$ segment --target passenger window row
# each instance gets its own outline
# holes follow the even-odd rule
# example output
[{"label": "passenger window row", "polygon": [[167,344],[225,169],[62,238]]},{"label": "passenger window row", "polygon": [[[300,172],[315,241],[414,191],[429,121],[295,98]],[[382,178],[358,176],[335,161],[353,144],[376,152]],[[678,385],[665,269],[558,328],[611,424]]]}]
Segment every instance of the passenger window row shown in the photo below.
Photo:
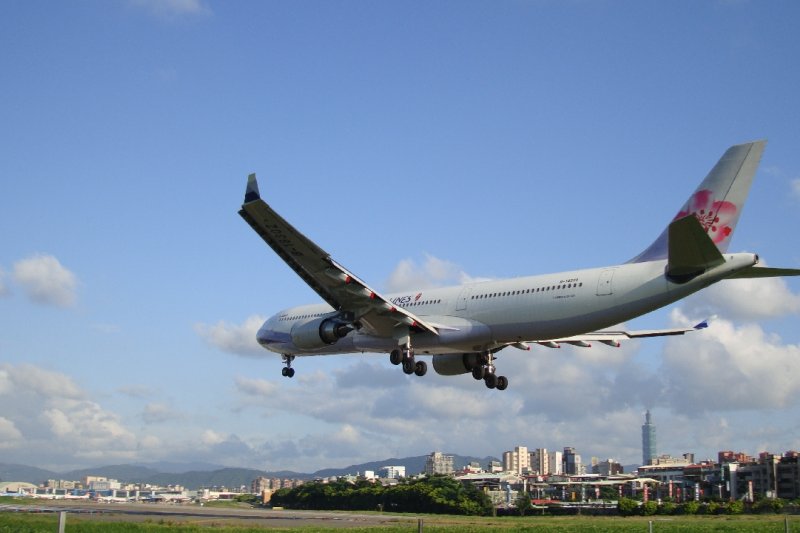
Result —
[{"label": "passenger window row", "polygon": [[312,318],[316,318],[322,316],[327,313],[318,313],[314,314],[311,314],[291,316],[283,316],[278,319],[281,321],[290,321],[294,320]]},{"label": "passenger window row", "polygon": [[437,304],[441,303],[441,299],[437,299],[439,300],[428,300],[420,302],[413,302],[408,304],[407,307],[424,305],[433,304]]},{"label": "passenger window row", "polygon": [[582,287],[584,283],[580,282],[578,283],[573,283],[554,285],[521,290],[490,293],[475,295],[473,295],[469,298],[473,300],[480,299],[503,297],[516,295],[536,293]]}]

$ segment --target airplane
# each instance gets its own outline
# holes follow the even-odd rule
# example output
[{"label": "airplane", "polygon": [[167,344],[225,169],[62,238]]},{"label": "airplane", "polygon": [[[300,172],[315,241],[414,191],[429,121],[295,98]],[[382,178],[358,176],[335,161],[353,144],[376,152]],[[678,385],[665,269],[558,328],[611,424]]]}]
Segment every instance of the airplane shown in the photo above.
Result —
[{"label": "airplane", "polygon": [[509,379],[496,373],[495,354],[508,347],[530,350],[531,345],[557,348],[564,344],[588,348],[593,341],[618,348],[622,341],[634,338],[680,335],[708,327],[705,321],[693,327],[635,331],[605,329],[678,301],[721,280],[800,275],[800,269],[760,267],[757,253],[728,253],[727,251],[767,141],[761,140],[730,147],[652,244],[624,264],[509,279],[472,282],[458,286],[410,291],[383,295],[352,273],[275,212],[261,197],[255,174],[249,174],[244,201],[239,214],[293,271],[325,302],[284,309],[266,320],[255,337],[263,348],[281,355],[283,362],[282,375],[291,378],[295,373],[292,363],[296,357],[352,353],[388,353],[391,364],[400,365],[405,375],[425,376],[428,364],[417,356],[430,354],[435,373],[448,376],[468,373],[491,389],[505,390]]}]

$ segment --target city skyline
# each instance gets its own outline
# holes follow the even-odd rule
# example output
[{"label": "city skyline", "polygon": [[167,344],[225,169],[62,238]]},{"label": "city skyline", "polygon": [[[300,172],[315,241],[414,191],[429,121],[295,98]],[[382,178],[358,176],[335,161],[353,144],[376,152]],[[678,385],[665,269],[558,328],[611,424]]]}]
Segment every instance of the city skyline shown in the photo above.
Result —
[{"label": "city skyline", "polygon": [[381,292],[619,264],[650,244],[729,145],[768,137],[769,141],[729,250],[759,253],[763,264],[800,268],[800,257],[791,228],[800,226],[799,38],[795,28],[800,4],[781,0],[766,8],[750,2],[644,3],[499,2],[315,3],[88,0],[77,3],[11,2],[0,19],[4,82],[0,211],[0,322],[0,451],[4,462],[70,470],[94,465],[184,460],[265,469],[309,470],[385,457],[425,455],[433,449],[481,457],[523,445],[556,451],[573,445],[583,457],[613,457],[625,465],[640,461],[642,413],[648,408],[657,424],[660,452],[713,457],[721,448],[745,451],[800,449],[799,279],[727,281],[681,303],[625,324],[630,329],[685,328],[712,316],[708,329],[680,338],[631,342],[621,347],[504,349],[497,361],[512,384],[502,395],[476,389],[472,376],[407,378],[382,355],[359,354],[304,359],[292,381],[280,377],[281,362],[254,343],[255,330],[265,317],[293,305],[319,299],[238,217],[248,173],[257,172],[262,192],[305,234]]}]

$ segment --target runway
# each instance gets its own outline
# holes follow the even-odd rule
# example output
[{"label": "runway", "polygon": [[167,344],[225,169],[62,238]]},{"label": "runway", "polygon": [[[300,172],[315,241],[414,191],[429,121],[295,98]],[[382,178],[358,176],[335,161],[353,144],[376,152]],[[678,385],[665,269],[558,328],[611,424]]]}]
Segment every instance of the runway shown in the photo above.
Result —
[{"label": "runway", "polygon": [[67,523],[73,520],[80,520],[90,516],[92,520],[137,522],[142,521],[160,521],[183,522],[201,525],[206,524],[252,526],[271,528],[319,527],[330,528],[381,527],[417,525],[418,518],[411,516],[401,516],[389,514],[363,514],[355,512],[304,511],[272,509],[221,507],[190,504],[114,503],[100,503],[81,501],[44,501],[40,504],[10,504],[0,505],[0,512],[58,513],[62,511],[67,511]]}]

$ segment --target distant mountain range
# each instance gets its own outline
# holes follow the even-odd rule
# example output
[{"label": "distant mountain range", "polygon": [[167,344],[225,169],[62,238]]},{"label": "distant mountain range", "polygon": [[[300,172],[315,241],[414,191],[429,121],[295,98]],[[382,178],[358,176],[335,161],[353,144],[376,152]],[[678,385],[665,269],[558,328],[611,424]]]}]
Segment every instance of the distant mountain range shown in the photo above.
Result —
[{"label": "distant mountain range", "polygon": [[[232,488],[247,486],[258,477],[300,479],[311,479],[361,473],[371,470],[378,474],[381,467],[390,466],[404,466],[408,475],[413,475],[424,471],[426,456],[418,456],[403,458],[394,458],[337,468],[322,469],[312,473],[303,473],[291,471],[266,471],[244,468],[232,468],[206,463],[154,463],[111,465],[70,471],[61,473],[24,465],[8,464],[0,463],[0,481],[23,481],[40,485],[49,479],[78,481],[87,476],[100,476],[117,480],[124,483],[146,483],[163,486],[172,484],[185,486],[187,490],[196,490],[204,487],[221,486]],[[491,457],[478,458],[474,457],[454,455],[454,467],[457,471],[472,462],[479,462],[483,467],[490,461],[498,459]]]}]

